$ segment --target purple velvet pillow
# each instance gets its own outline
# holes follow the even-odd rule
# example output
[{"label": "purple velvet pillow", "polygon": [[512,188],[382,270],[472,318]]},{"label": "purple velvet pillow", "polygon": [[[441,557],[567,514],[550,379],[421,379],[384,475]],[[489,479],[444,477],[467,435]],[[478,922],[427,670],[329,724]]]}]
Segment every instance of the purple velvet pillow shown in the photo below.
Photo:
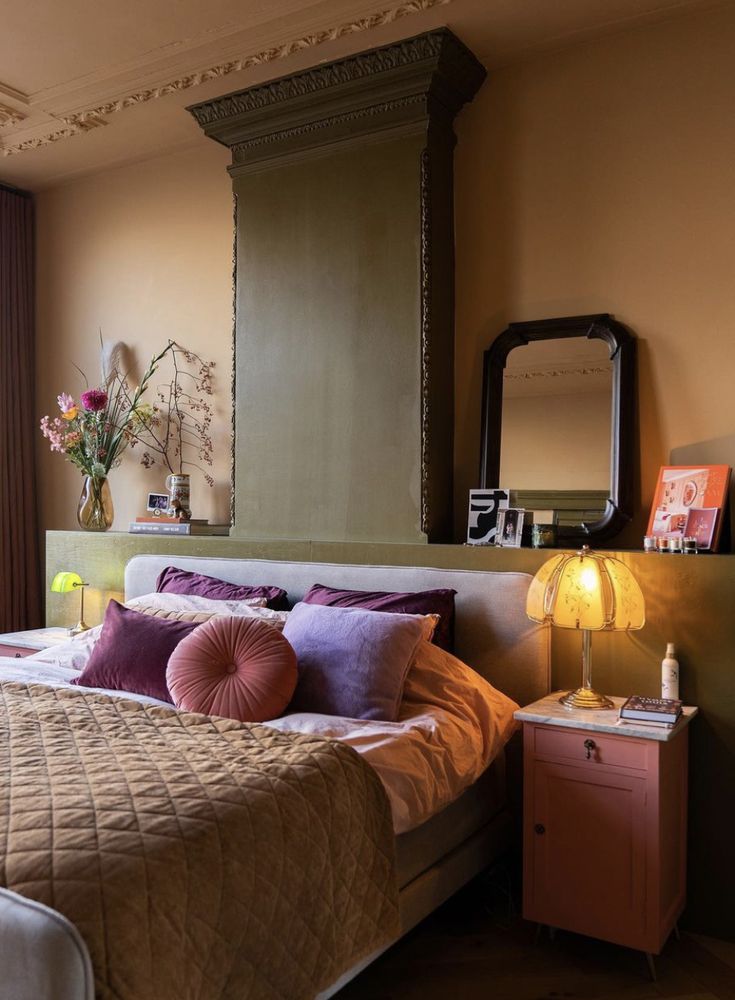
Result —
[{"label": "purple velvet pillow", "polygon": [[172,701],[166,682],[166,671],[170,655],[181,641],[201,623],[163,619],[128,609],[112,599],[107,606],[102,630],[87,664],[81,674],[73,683],[83,686],[130,692],[153,697],[165,701]]},{"label": "purple velvet pillow", "polygon": [[195,595],[215,600],[245,600],[258,597],[267,599],[267,607],[276,610],[288,610],[288,600],[286,591],[278,587],[262,586],[247,586],[234,584],[209,576],[169,566],[162,571],[157,580],[156,591],[160,593],[169,593],[185,595]]},{"label": "purple velvet pillow", "polygon": [[438,614],[440,618],[432,642],[451,653],[454,646],[455,595],[456,591],[452,589],[438,589],[419,592],[396,593],[359,591],[336,589],[315,583],[303,598],[303,603],[336,607],[356,607],[376,611],[407,614]]},{"label": "purple velvet pillow", "polygon": [[282,634],[296,651],[299,677],[289,712],[310,712],[351,718],[396,721],[406,676],[423,633],[423,621],[404,615],[388,614],[357,608],[336,608],[298,603],[289,615]]}]

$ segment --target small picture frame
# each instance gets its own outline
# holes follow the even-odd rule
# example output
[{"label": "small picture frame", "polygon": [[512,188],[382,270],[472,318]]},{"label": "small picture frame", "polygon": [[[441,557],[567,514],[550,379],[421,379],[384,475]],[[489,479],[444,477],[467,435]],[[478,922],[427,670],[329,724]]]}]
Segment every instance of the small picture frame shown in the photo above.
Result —
[{"label": "small picture frame", "polygon": [[496,546],[503,547],[521,547],[523,527],[526,513],[525,509],[517,508],[507,508],[498,512]]},{"label": "small picture frame", "polygon": [[502,488],[494,489],[473,489],[469,491],[469,505],[467,539],[467,544],[474,545],[495,545],[498,512],[509,505],[510,491]]},{"label": "small picture frame", "polygon": [[148,493],[146,511],[155,515],[153,516],[160,516],[166,512],[170,505],[170,497],[168,493]]}]

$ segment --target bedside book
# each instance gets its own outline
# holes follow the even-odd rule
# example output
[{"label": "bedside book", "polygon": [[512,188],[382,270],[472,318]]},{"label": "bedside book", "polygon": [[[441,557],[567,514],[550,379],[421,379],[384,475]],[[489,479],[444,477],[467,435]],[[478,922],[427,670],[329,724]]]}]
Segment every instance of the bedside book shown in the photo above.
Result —
[{"label": "bedside book", "polygon": [[188,522],[166,523],[131,522],[129,526],[129,533],[159,535],[208,536],[218,535],[223,536],[230,535],[230,524],[200,524]]},{"label": "bedside book", "polygon": [[638,696],[632,696],[620,707],[620,718],[625,721],[637,721],[667,725],[674,725],[680,717],[682,712],[682,704],[681,700],[649,698]]}]

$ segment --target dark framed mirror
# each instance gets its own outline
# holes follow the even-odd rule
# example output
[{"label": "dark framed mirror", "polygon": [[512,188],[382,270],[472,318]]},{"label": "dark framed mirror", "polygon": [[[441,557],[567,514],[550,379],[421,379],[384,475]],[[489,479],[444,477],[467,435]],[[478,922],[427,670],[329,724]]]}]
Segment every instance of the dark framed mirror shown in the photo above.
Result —
[{"label": "dark framed mirror", "polygon": [[605,541],[615,536],[632,516],[635,433],[635,337],[607,313],[512,324],[499,335],[484,354],[480,487],[486,489],[500,486],[511,490],[511,504],[531,510],[553,510],[557,516],[559,544]]}]

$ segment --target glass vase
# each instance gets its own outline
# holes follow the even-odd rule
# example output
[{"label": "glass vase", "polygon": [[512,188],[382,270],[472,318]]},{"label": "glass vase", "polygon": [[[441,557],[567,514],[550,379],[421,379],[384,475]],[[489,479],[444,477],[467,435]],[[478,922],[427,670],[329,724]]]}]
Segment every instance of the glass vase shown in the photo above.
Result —
[{"label": "glass vase", "polygon": [[107,478],[101,477],[86,476],[84,482],[77,513],[78,523],[83,530],[92,531],[106,531],[113,525],[114,511],[110,489]]}]

